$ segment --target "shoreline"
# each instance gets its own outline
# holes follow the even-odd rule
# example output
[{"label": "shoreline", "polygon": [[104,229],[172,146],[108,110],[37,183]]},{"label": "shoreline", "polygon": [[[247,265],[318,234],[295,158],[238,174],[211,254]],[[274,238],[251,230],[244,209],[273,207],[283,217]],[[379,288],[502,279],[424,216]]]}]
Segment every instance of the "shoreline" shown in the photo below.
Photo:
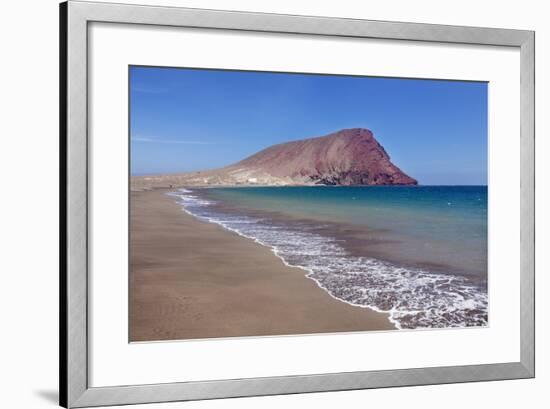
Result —
[{"label": "shoreline", "polygon": [[[359,224],[354,224],[349,221],[340,219],[328,219],[324,217],[308,214],[293,213],[289,211],[257,208],[245,205],[240,207],[215,195],[211,191],[235,188],[231,187],[205,187],[187,186],[174,190],[186,190],[202,199],[214,202],[214,208],[224,212],[246,216],[271,219],[283,223],[290,222],[314,227],[316,233],[326,237],[335,238],[340,241],[342,246],[350,255],[360,257],[368,257],[392,264],[397,267],[417,269],[432,273],[464,277],[482,287],[486,284],[486,265],[483,269],[477,266],[466,265],[460,261],[428,256],[424,253],[414,252],[408,247],[412,242],[410,234],[406,235],[395,229],[391,230],[385,226],[370,226]],[[359,186],[363,188],[386,188],[406,187],[405,186]],[[313,188],[347,188],[351,186],[307,186]],[[238,189],[253,189],[264,186],[239,186]],[[295,186],[300,189],[306,186]],[[423,186],[414,186],[415,189]]]},{"label": "shoreline", "polygon": [[[304,277],[314,282],[318,287],[332,298],[338,301],[349,305],[355,307],[366,309],[378,313],[388,315],[389,322],[396,328],[393,329],[402,329],[397,321],[395,321],[387,311],[382,311],[373,306],[367,305],[354,304],[348,301],[338,298],[330,293],[330,291],[325,287],[322,284],[319,280],[311,276],[314,273],[312,269],[288,263],[281,254],[280,255],[277,249],[267,244],[263,243],[256,238],[249,237],[236,230],[232,230],[225,226],[219,225],[225,230],[233,233],[248,240],[250,240],[259,245],[268,249],[278,258],[279,258],[284,265],[290,268],[303,270],[304,274]],[[197,219],[197,217],[187,210],[185,209],[181,209],[187,214]],[[215,222],[207,222],[211,224]]]},{"label": "shoreline", "polygon": [[253,336],[299,335],[326,333],[390,330],[397,329],[389,320],[389,314],[378,312],[366,306],[355,306],[333,297],[314,279],[307,276],[307,270],[289,265],[271,248],[210,222],[200,220],[184,211],[174,198],[166,194],[170,189],[156,189],[131,193],[130,260],[130,341],[149,341]]},{"label": "shoreline", "polygon": [[[184,211],[202,221],[211,223],[270,249],[286,266],[302,269],[304,275],[335,300],[354,306],[389,315],[389,321],[398,329],[408,329],[438,327],[462,327],[487,325],[486,290],[471,277],[446,268],[440,273],[437,268],[446,266],[420,259],[423,265],[430,264],[427,270],[419,266],[419,260],[403,264],[399,261],[391,261],[375,253],[392,241],[379,235],[385,230],[361,230],[334,222],[313,223],[303,216],[281,215],[279,211],[254,209],[245,202],[239,208],[223,201],[228,198],[199,194],[200,190],[189,187],[173,191],[172,195],[179,198],[178,203]],[[410,293],[417,294],[412,299]],[[353,244],[350,251],[350,240]]]}]

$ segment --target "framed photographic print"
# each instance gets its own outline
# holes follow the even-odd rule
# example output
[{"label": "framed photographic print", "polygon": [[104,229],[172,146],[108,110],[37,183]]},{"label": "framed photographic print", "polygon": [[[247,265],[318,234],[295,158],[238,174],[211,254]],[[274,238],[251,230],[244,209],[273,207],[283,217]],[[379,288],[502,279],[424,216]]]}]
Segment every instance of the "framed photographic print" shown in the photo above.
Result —
[{"label": "framed photographic print", "polygon": [[534,377],[534,32],[527,31],[69,1],[61,5],[61,271],[60,404],[66,408],[522,378]]}]

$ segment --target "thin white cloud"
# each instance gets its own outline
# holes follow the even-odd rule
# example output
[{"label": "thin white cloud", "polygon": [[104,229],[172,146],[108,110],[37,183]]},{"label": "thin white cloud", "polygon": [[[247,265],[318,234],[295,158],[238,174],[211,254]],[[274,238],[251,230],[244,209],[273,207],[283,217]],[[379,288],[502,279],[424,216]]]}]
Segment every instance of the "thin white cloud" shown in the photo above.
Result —
[{"label": "thin white cloud", "polygon": [[133,142],[157,143],[166,144],[178,144],[201,145],[213,145],[217,143],[213,142],[206,141],[186,140],[177,140],[163,139],[144,137],[137,136],[131,138]]},{"label": "thin white cloud", "polygon": [[166,89],[158,88],[152,88],[135,85],[131,86],[131,91],[135,92],[151,94],[162,94],[167,92],[167,90]]}]

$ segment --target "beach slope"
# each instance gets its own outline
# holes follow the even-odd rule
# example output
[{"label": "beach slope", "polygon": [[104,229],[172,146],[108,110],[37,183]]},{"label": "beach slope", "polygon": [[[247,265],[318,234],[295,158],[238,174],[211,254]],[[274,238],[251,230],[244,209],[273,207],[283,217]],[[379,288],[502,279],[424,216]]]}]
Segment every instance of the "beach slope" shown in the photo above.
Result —
[{"label": "beach slope", "polygon": [[324,333],[395,329],[386,315],[366,308],[356,307],[334,299],[313,281],[305,277],[305,270],[287,266],[268,248],[224,229],[220,226],[199,220],[183,212],[181,206],[163,189],[147,191],[131,192],[129,341],[146,341],[229,337]]}]

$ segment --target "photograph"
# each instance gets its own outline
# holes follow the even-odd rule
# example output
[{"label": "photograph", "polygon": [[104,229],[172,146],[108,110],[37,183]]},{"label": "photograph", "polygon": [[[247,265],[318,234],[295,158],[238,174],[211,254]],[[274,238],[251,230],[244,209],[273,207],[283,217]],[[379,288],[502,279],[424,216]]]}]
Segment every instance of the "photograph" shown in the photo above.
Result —
[{"label": "photograph", "polygon": [[129,66],[129,342],[354,332],[482,327],[489,326],[488,273],[488,185],[487,158],[488,136],[488,91],[486,82],[341,75],[144,66]]},{"label": "photograph", "polygon": [[4,2],[2,85],[2,220],[3,268],[2,407],[17,409],[87,408],[216,409],[327,409],[369,406],[385,409],[548,408],[550,384],[550,296],[550,196],[550,87],[550,27],[544,2],[460,2],[451,7],[437,0],[394,0],[390,2],[275,0],[32,0]]}]

